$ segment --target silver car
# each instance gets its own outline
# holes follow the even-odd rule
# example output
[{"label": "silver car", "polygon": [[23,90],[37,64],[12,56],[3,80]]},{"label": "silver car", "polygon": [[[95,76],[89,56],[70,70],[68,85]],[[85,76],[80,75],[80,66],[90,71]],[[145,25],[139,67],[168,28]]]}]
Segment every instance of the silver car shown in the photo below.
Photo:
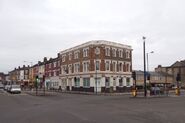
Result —
[{"label": "silver car", "polygon": [[12,93],[21,93],[21,89],[20,85],[11,85],[9,92]]},{"label": "silver car", "polygon": [[4,88],[4,86],[1,82],[0,84],[0,90],[3,90]]},{"label": "silver car", "polygon": [[12,85],[6,85],[4,89],[7,91],[9,91],[9,90],[11,86]]}]

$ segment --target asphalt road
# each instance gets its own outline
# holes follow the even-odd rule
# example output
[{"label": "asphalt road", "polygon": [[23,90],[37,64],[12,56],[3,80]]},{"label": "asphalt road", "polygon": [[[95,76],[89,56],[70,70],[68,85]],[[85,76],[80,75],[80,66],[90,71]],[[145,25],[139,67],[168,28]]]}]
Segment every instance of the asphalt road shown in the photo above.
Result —
[{"label": "asphalt road", "polygon": [[127,95],[117,96],[105,96],[72,94],[55,93],[49,96],[34,96],[23,93],[21,94],[11,94],[4,92],[0,92],[0,123],[185,123],[185,96],[177,97],[148,98],[131,98]]}]

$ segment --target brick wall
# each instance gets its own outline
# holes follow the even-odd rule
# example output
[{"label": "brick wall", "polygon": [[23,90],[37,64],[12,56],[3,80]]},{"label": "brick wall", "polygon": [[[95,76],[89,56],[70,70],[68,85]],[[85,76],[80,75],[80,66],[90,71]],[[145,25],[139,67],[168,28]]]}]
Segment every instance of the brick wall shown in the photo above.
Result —
[{"label": "brick wall", "polygon": [[[126,69],[127,65],[130,69],[131,72],[132,70],[132,59],[131,55],[132,55],[131,51],[129,49],[130,53],[130,57],[128,58],[126,58],[126,49],[123,49],[123,58],[120,58],[119,55],[118,50],[116,53],[116,57],[113,57],[112,54],[112,48],[109,49],[111,49],[110,52],[110,56],[105,56],[105,46],[103,45],[88,45],[90,46],[79,48],[79,49],[71,51],[65,53],[60,55],[60,57],[65,56],[65,62],[61,62],[61,65],[67,65],[72,64],[72,69],[73,71],[71,72],[74,72],[74,63],[75,63],[79,62],[80,64],[80,72],[83,72],[83,61],[90,61],[90,64],[89,71],[93,71],[95,70],[95,66],[94,62],[96,59],[101,60],[100,69],[101,71],[105,71],[105,60],[109,60],[122,61],[123,63],[123,68],[121,68],[125,71],[123,72],[126,72]],[[85,48],[89,48],[89,52],[87,57],[83,57],[83,49]],[[78,59],[74,59],[74,52],[78,51],[77,50],[79,51],[79,57]],[[95,49],[98,47],[100,50],[100,54],[96,55],[95,53]],[[72,52],[72,58],[73,59],[69,60],[69,54],[71,54]],[[112,70],[113,67],[112,64],[110,64],[110,68],[112,72],[113,68]],[[126,63],[128,62],[130,65],[129,67]],[[119,67],[117,63],[117,72]],[[116,48],[115,46],[114,48]]]}]

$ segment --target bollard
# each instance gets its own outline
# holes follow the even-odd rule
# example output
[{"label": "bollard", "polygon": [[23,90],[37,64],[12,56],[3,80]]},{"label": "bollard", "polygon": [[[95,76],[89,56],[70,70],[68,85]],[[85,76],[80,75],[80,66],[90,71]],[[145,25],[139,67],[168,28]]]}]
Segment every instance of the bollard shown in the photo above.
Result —
[{"label": "bollard", "polygon": [[133,97],[136,97],[137,95],[137,90],[133,89],[132,92]]},{"label": "bollard", "polygon": [[180,96],[178,95],[180,95],[180,90],[181,89],[177,88],[175,90],[176,95]]},{"label": "bollard", "polygon": [[147,97],[150,97],[151,95],[151,94],[150,90],[147,90]]}]

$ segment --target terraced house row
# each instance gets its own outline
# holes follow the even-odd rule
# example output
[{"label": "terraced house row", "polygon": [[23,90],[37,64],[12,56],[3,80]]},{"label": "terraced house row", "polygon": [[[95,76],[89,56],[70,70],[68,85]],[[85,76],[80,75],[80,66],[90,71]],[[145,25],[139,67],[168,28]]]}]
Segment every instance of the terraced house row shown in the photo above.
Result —
[{"label": "terraced house row", "polygon": [[132,50],[131,46],[113,42],[101,40],[97,40],[95,41],[90,41],[80,45],[59,52],[56,58],[49,58],[51,59],[44,58],[43,61],[31,66],[25,67],[27,66],[20,67],[10,72],[10,77],[12,81],[19,83],[25,87],[34,85],[35,77],[38,76],[39,78],[40,87],[45,86],[49,89],[50,88],[54,88],[56,89],[61,88],[62,90],[75,91],[98,92],[123,92],[129,90],[132,85],[133,87],[133,81],[131,76],[132,72]]}]

